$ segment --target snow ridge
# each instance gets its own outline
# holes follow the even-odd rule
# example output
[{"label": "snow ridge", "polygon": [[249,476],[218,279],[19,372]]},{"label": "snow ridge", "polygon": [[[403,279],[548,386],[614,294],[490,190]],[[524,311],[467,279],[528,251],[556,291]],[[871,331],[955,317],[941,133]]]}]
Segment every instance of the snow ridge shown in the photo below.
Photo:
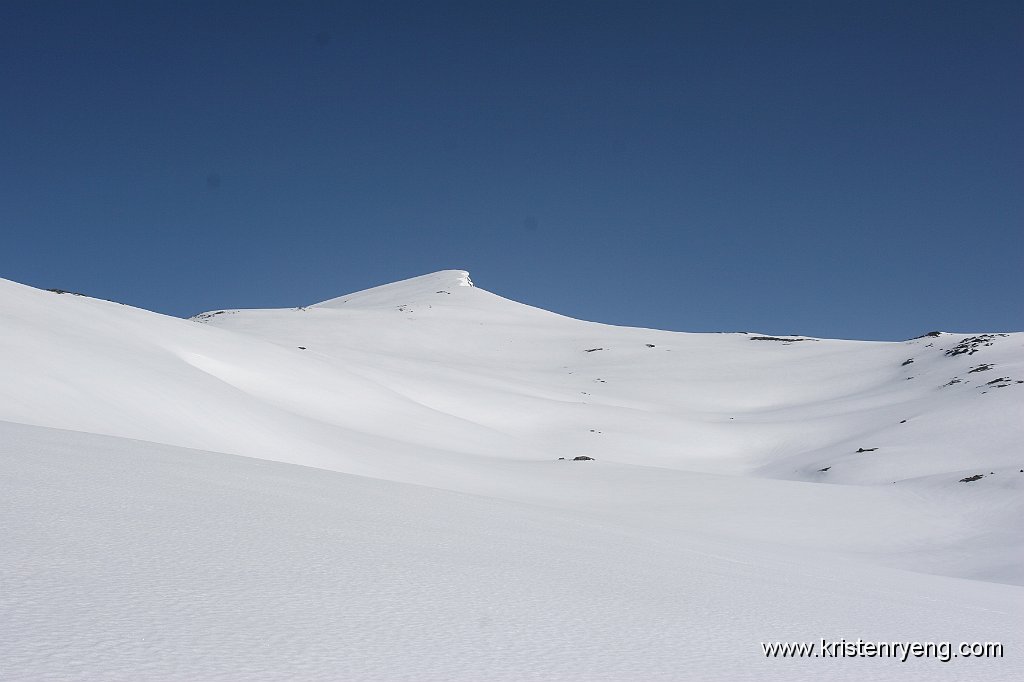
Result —
[{"label": "snow ridge", "polygon": [[396,282],[382,285],[318,303],[312,307],[332,308],[344,306],[351,307],[381,307],[407,304],[418,301],[437,293],[446,292],[450,293],[452,288],[473,286],[467,271],[461,270],[445,270],[419,276]]}]

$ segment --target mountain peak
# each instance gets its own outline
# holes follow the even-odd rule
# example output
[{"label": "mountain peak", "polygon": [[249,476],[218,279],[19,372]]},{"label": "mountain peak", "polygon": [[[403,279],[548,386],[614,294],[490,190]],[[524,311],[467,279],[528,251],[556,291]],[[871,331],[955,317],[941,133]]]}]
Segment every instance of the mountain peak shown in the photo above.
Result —
[{"label": "mountain peak", "polygon": [[467,270],[442,270],[371,288],[317,303],[315,307],[331,308],[348,307],[375,307],[408,304],[427,296],[450,295],[463,288],[474,287]]}]

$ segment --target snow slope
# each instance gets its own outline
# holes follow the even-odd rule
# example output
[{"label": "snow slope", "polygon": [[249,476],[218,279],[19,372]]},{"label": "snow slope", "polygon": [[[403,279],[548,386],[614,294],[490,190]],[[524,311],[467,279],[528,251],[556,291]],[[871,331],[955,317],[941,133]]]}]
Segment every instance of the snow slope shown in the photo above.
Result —
[{"label": "snow slope", "polygon": [[[688,679],[844,679],[1017,679],[1020,675],[1024,482],[1024,334],[941,334],[894,344],[740,334],[688,334],[587,323],[516,303],[474,287],[464,271],[442,271],[293,310],[212,311],[186,321],[82,296],[41,291],[0,279],[0,548],[0,679]],[[759,642],[822,639],[1003,641],[1007,656],[998,660],[765,660]]]}]

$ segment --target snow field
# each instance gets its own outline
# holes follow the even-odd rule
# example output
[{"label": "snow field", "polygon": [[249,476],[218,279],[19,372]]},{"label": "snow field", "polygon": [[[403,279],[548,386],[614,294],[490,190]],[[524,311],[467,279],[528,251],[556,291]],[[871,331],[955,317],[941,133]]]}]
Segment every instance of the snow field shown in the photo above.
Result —
[{"label": "snow field", "polygon": [[[575,320],[505,299],[471,285],[465,271],[443,271],[293,310],[213,311],[185,321],[86,297],[41,291],[0,281],[0,680],[344,679],[348,680],[1019,679],[1024,586],[1024,335],[945,334],[892,343],[628,329]],[[1000,641],[1007,656],[990,660],[764,659],[760,642],[858,639],[878,641]]]}]

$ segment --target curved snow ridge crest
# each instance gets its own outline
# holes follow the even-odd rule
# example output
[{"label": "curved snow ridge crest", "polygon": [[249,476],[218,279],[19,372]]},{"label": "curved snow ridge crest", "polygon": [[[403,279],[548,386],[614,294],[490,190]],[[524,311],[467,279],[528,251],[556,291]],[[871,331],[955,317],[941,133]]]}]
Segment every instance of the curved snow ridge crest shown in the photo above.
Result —
[{"label": "curved snow ridge crest", "polygon": [[468,272],[464,270],[443,270],[367,289],[318,303],[313,307],[334,308],[343,306],[350,307],[394,307],[401,308],[413,303],[436,299],[438,295],[444,296],[452,293],[455,288],[474,287]]}]

